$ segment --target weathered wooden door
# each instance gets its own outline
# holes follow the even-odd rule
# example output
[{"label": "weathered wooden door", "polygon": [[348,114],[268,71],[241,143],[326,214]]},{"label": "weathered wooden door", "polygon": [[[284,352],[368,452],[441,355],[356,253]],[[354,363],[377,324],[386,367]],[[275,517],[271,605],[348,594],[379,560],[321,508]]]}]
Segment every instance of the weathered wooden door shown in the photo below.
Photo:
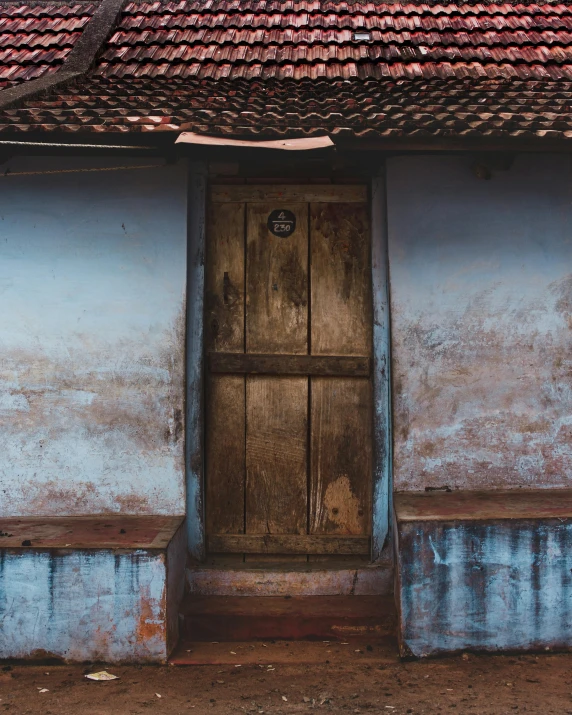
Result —
[{"label": "weathered wooden door", "polygon": [[369,224],[366,187],[358,186],[242,186],[212,186],[210,194],[207,235],[205,341],[207,356],[206,429],[206,516],[207,548],[210,553],[274,554],[368,554],[371,528],[372,435],[371,390],[372,315]]}]

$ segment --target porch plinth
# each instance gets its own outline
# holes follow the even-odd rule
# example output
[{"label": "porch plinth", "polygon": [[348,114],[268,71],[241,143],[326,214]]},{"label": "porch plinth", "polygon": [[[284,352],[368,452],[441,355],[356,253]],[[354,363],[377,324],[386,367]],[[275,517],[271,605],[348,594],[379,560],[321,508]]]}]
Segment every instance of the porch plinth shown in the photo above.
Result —
[{"label": "porch plinth", "polygon": [[67,661],[141,662],[163,663],[178,640],[178,610],[184,587],[185,538],[182,517],[148,516],[97,516],[65,518],[7,518],[0,521],[0,659],[60,658]]},{"label": "porch plinth", "polygon": [[396,595],[399,614],[399,642],[401,655],[419,657],[464,650],[495,651],[569,649],[572,644],[572,490],[521,490],[517,491],[408,493],[395,495],[397,584]]}]

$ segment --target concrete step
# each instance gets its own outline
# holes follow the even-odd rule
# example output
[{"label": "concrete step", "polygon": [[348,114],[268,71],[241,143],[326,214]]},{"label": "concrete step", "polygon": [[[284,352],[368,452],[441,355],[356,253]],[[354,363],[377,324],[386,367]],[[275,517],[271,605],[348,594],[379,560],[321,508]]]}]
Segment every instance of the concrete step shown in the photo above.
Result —
[{"label": "concrete step", "polygon": [[288,596],[385,596],[393,594],[393,565],[390,559],[384,562],[373,564],[357,561],[347,561],[323,563],[274,563],[268,562],[257,566],[252,563],[243,563],[231,562],[227,564],[216,562],[187,568],[186,577],[188,593],[198,596],[265,596],[269,597]]},{"label": "concrete step", "polygon": [[189,596],[185,599],[181,613],[181,633],[183,638],[198,642],[211,642],[271,640],[317,640],[344,641],[355,638],[380,638],[396,634],[396,614],[393,596],[299,596],[295,597]]}]

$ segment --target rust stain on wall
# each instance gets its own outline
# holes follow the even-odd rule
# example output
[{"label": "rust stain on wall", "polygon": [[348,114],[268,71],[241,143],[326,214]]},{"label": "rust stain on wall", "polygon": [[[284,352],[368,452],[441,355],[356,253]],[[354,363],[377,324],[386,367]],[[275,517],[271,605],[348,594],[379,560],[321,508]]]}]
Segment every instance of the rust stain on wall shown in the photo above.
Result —
[{"label": "rust stain on wall", "polygon": [[137,623],[136,638],[141,644],[145,644],[158,638],[166,641],[166,631],[167,627],[166,616],[167,605],[166,590],[166,581],[159,600],[155,594],[151,594],[150,587],[145,587],[140,590],[140,599]]}]

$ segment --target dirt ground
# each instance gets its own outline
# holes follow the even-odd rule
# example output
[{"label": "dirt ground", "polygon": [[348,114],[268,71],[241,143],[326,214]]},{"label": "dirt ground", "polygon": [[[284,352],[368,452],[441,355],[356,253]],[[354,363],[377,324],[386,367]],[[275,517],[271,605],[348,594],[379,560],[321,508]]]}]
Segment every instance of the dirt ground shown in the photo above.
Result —
[{"label": "dirt ground", "polygon": [[[0,711],[8,714],[39,713],[47,715],[122,715],[153,712],[168,715],[187,713],[236,713],[281,714],[315,711],[326,713],[385,713],[389,715],[433,713],[469,713],[498,715],[502,713],[572,713],[572,654],[510,655],[481,655],[467,654],[422,661],[400,661],[394,648],[367,651],[349,649],[343,662],[311,664],[265,664],[181,666],[29,665],[0,664]],[[120,679],[109,682],[93,682],[83,677],[104,667]]]}]

